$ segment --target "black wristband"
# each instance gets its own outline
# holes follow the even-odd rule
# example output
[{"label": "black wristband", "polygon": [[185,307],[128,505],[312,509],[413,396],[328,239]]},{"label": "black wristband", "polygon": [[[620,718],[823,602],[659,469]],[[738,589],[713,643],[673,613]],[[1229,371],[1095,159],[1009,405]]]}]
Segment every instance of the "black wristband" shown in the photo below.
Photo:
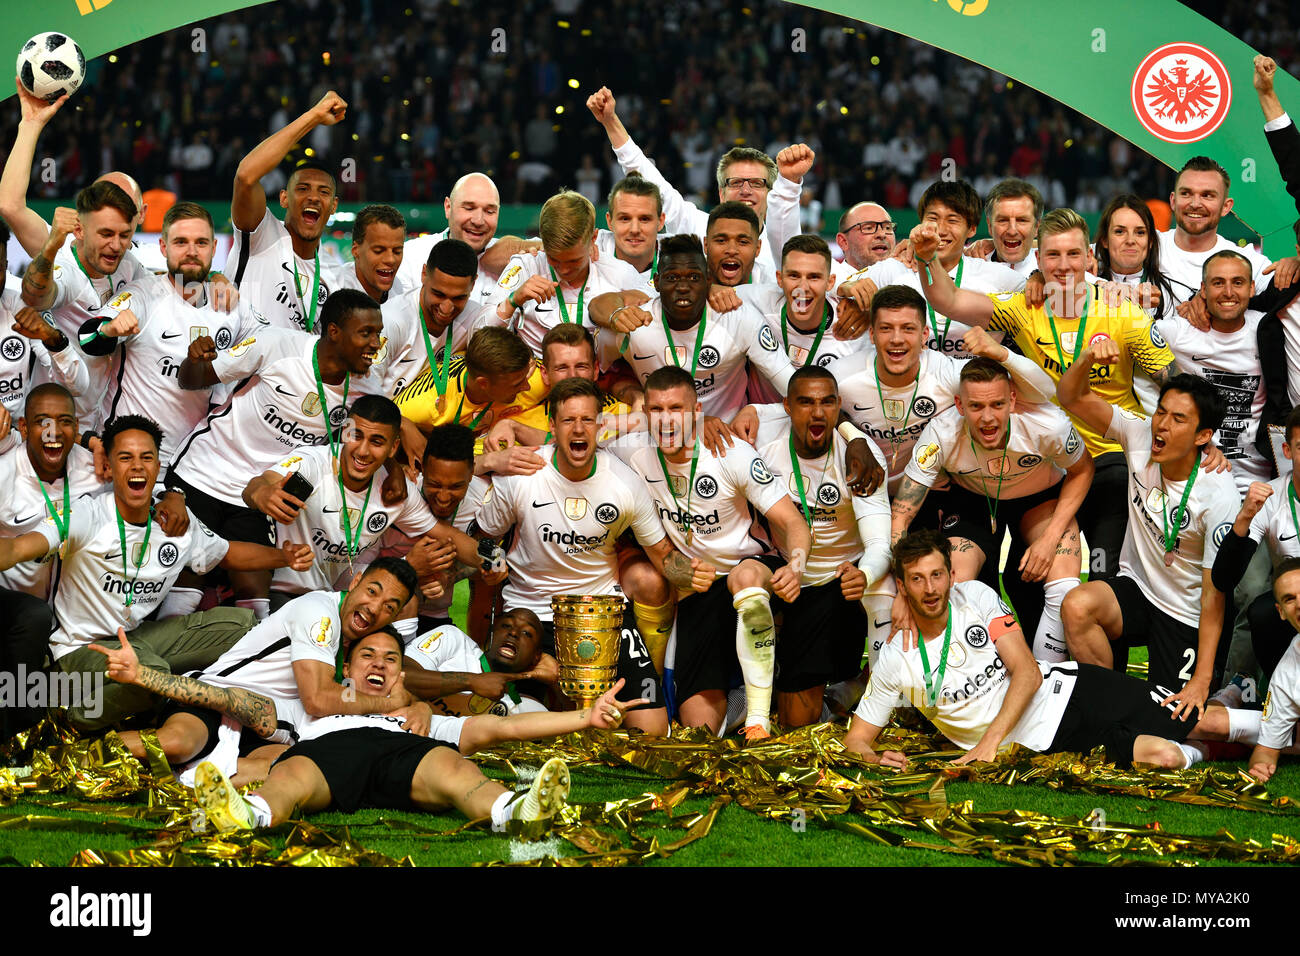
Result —
[{"label": "black wristband", "polygon": [[82,447],[89,451],[90,451],[89,441],[93,438],[99,438],[99,433],[89,430],[82,433],[78,442]]}]

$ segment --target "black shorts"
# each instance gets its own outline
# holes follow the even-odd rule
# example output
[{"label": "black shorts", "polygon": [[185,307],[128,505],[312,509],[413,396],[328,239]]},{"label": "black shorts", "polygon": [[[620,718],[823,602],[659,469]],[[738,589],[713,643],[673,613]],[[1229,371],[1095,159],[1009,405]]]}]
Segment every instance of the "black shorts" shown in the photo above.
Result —
[{"label": "black shorts", "polygon": [[[1162,706],[1160,702],[1167,694],[1164,687],[1156,687],[1121,672],[1093,665],[1065,662],[1052,666],[1052,671],[1078,669],[1075,687],[1063,713],[1061,722],[1047,752],[1087,752],[1099,745],[1105,746],[1107,757],[1123,768],[1132,763],[1134,740],[1140,735],[1150,735],[1182,743],[1197,724],[1192,717],[1185,721],[1171,718],[1176,706]],[[1049,683],[1053,678],[1050,671],[1044,680]]]},{"label": "black shorts", "polygon": [[965,537],[983,550],[986,565],[992,564],[994,581],[1005,532],[1009,529],[1014,540],[1021,539],[1020,524],[1026,513],[1038,506],[1059,499],[1060,483],[1042,491],[1022,497],[997,500],[996,530],[991,526],[989,500],[982,495],[954,485],[949,489],[940,527],[945,536],[950,538]]},{"label": "black shorts", "polygon": [[[1192,676],[1196,668],[1199,641],[1198,628],[1184,623],[1166,613],[1151,602],[1134,579],[1122,574],[1106,581],[1114,593],[1122,614],[1124,643],[1128,646],[1145,645],[1149,648],[1148,681],[1170,689],[1171,693],[1180,690]],[[1225,627],[1230,635],[1234,615],[1225,612]],[[1219,643],[1220,656],[1226,652],[1227,644],[1221,636]]]},{"label": "black shorts", "polygon": [[232,505],[192,486],[176,476],[174,469],[169,469],[167,485],[180,487],[184,491],[187,509],[216,535],[229,541],[239,541],[276,546],[276,532],[274,519],[260,511],[240,505]]},{"label": "black shorts", "polygon": [[410,733],[389,731],[375,726],[334,731],[312,740],[300,742],[283,754],[276,763],[298,756],[308,758],[318,767],[330,790],[332,808],[349,814],[364,806],[402,810],[414,809],[409,795],[417,767],[427,754],[440,747],[451,747],[446,743]]},{"label": "black shorts", "polygon": [[[200,760],[206,758],[213,751],[218,741],[218,732],[223,720],[223,715],[215,710],[169,702],[160,715],[162,723],[175,714],[181,713],[193,716],[202,722],[207,732],[206,740],[202,747],[190,760]],[[243,758],[260,747],[270,745],[277,741],[262,738],[247,727],[242,727],[238,755]],[[290,725],[281,722],[281,729],[287,729]]]},{"label": "black shorts", "polygon": [[[625,607],[618,663],[617,677],[625,681],[624,688],[619,694],[620,700],[646,698],[650,703],[636,707],[630,710],[650,710],[666,706],[661,680],[637,626],[630,602]],[[541,650],[555,657],[556,651],[553,621],[543,622]]]},{"label": "black shorts", "polygon": [[803,587],[795,603],[773,602],[775,611],[780,610],[782,622],[776,645],[777,670],[774,685],[777,692],[794,692],[851,678],[859,674],[868,630],[868,619],[860,601],[848,601],[843,597],[840,580],[836,579],[822,585]]},{"label": "black shorts", "polygon": [[[737,615],[726,576],[719,576],[707,592],[692,594],[679,600],[677,612],[677,631],[674,670],[675,699],[679,705],[699,692],[714,690],[725,693],[732,685],[732,677],[740,671],[735,639]],[[785,565],[785,560],[775,554],[753,558],[774,571]]]}]

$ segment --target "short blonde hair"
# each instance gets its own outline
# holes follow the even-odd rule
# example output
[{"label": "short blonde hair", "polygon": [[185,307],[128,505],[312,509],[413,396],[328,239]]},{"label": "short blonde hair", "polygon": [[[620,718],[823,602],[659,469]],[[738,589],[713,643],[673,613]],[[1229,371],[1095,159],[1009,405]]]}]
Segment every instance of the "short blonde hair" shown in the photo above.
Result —
[{"label": "short blonde hair", "polygon": [[542,206],[539,218],[539,235],[545,249],[552,251],[567,249],[590,242],[595,234],[595,207],[585,196],[571,190],[564,190],[549,198]]},{"label": "short blonde hair", "polygon": [[1050,211],[1043,215],[1040,221],[1037,238],[1040,245],[1045,237],[1060,234],[1074,230],[1081,231],[1086,246],[1090,241],[1090,232],[1086,220],[1075,210],[1068,208],[1058,208]]}]

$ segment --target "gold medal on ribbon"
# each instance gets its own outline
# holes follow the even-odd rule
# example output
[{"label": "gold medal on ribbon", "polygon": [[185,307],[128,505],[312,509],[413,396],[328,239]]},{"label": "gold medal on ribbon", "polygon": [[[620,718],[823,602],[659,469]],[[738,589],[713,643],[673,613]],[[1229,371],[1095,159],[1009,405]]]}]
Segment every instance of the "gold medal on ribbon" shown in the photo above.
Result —
[{"label": "gold medal on ribbon", "polygon": [[445,395],[439,395],[436,400],[435,405],[436,411],[441,415],[446,410],[446,400]]}]

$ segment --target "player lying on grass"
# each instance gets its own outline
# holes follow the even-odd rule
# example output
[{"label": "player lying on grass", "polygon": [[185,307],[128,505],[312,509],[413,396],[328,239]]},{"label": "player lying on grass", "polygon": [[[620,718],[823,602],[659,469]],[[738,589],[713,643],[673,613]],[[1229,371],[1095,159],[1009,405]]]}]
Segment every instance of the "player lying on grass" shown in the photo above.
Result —
[{"label": "player lying on grass", "polygon": [[[645,701],[617,701],[621,680],[589,709],[560,713],[532,713],[509,716],[434,717],[429,738],[407,732],[400,718],[389,715],[338,715],[299,721],[299,743],[277,760],[264,785],[245,800],[216,765],[205,760],[196,773],[196,796],[209,821],[221,831],[277,824],[298,814],[331,808],[351,812],[364,805],[435,811],[453,806],[472,819],[489,815],[498,824],[512,817],[536,819],[555,814],[568,791],[568,772],[562,760],[548,760],[523,799],[487,777],[463,756],[501,742],[557,736],[590,727],[612,729],[620,726],[624,710]],[[397,637],[385,629],[365,636],[353,644],[344,675],[384,697],[401,686],[402,649]],[[276,706],[269,698],[244,690],[214,688],[187,677],[164,691],[178,701],[223,709],[247,725],[275,729]],[[121,648],[107,652],[111,678],[155,689],[162,674],[139,666],[127,642]]]},{"label": "player lying on grass", "polygon": [[875,752],[872,747],[902,694],[954,744],[967,751],[956,763],[993,760],[1001,748],[1016,742],[1038,752],[1086,752],[1104,744],[1108,758],[1123,767],[1139,761],[1169,768],[1185,768],[1203,757],[1198,749],[1182,742],[1191,739],[1255,742],[1260,728],[1258,712],[1231,710],[1213,703],[1196,724],[1174,718],[1178,708],[1162,704],[1168,692],[1111,669],[1072,662],[1039,663],[1032,657],[1014,617],[993,590],[976,581],[953,583],[949,540],[929,528],[904,537],[894,546],[894,573],[921,634],[918,645],[907,650],[897,637],[882,649],[866,691],[844,739],[846,749],[889,767],[906,768],[906,756],[896,751]]}]

